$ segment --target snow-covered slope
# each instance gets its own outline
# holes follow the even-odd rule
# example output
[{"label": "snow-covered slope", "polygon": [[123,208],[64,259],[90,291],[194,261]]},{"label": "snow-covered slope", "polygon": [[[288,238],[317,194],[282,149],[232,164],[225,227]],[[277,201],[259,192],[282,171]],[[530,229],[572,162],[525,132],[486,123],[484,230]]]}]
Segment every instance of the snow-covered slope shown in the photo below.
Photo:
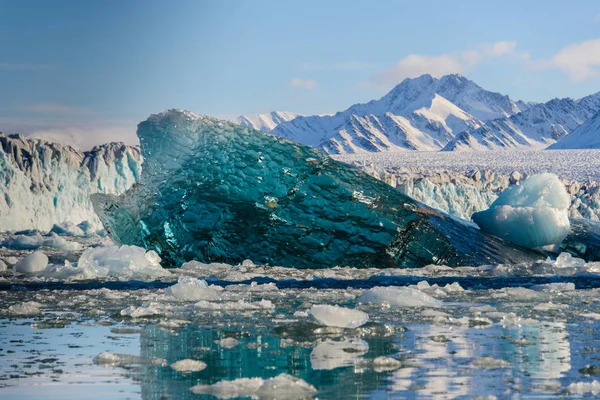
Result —
[{"label": "snow-covered slope", "polygon": [[510,116],[530,107],[522,102],[514,102],[507,96],[487,91],[461,75],[448,75],[438,79],[434,78],[428,74],[417,78],[404,80],[381,99],[364,104],[357,104],[344,111],[328,116],[316,116],[298,117],[291,121],[281,123],[271,132],[279,136],[286,137],[301,143],[324,149],[328,153],[339,154],[407,150],[439,150],[454,138],[455,134],[465,130],[477,128],[490,119]]},{"label": "snow-covered slope", "polygon": [[141,170],[142,158],[138,148],[120,143],[111,143],[94,147],[90,152],[82,152],[69,146],[48,142],[38,139],[27,139],[21,135],[13,135],[5,136],[0,133],[0,231],[8,231],[30,229],[49,230],[54,224],[66,223],[77,224],[86,220],[94,227],[102,227],[91,206],[89,195],[98,192],[120,194],[138,180]]},{"label": "snow-covered slope", "polygon": [[571,133],[600,110],[600,93],[576,101],[571,99],[553,99],[546,103],[537,104],[520,113],[507,118],[503,118],[490,121],[481,127],[467,130],[459,134],[449,143],[444,147],[443,151],[473,151],[519,149],[541,149],[545,148]]},{"label": "snow-covered slope", "polygon": [[580,126],[567,136],[548,148],[553,150],[558,149],[600,149],[600,112]]},{"label": "snow-covered slope", "polygon": [[271,132],[279,123],[290,121],[296,118],[299,114],[288,112],[273,111],[273,112],[248,116],[243,115],[239,116],[232,121],[237,124],[265,132]]}]

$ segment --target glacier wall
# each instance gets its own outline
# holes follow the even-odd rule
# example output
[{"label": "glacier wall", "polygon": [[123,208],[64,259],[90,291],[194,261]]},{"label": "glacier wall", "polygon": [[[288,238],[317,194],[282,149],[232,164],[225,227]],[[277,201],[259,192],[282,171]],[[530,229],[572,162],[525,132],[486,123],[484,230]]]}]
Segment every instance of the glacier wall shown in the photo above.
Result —
[{"label": "glacier wall", "polygon": [[[142,157],[138,148],[118,143],[111,143],[96,147],[88,152],[82,152],[67,146],[36,139],[27,139],[20,135],[6,136],[0,133],[0,231],[11,231],[27,229],[49,230],[55,224],[89,222],[92,228],[101,228],[100,222],[93,210],[89,198],[92,193],[120,194],[139,180],[142,164]],[[469,219],[473,213],[487,209],[505,188],[526,178],[526,173],[517,171],[511,173],[488,170],[472,171],[452,171],[438,166],[420,167],[375,165],[364,160],[351,162],[375,177],[397,188],[404,193],[430,206],[461,218]],[[572,218],[585,218],[600,221],[600,182],[588,177],[585,181],[569,179],[562,180],[571,198],[569,213]]]},{"label": "glacier wall", "polygon": [[[463,219],[470,220],[472,214],[487,209],[507,187],[517,184],[528,176],[524,173],[515,171],[507,175],[490,170],[468,173],[443,169],[430,169],[419,167],[384,168],[368,163],[354,161],[354,165],[376,178],[384,181],[407,195],[432,207]],[[570,197],[569,218],[585,218],[600,222],[600,182],[590,180],[583,182],[561,179]]]},{"label": "glacier wall", "polygon": [[13,231],[27,229],[36,229],[47,232],[55,224],[78,224],[87,220],[92,228],[102,228],[101,224],[94,212],[89,198],[92,193],[105,193],[120,194],[140,179],[142,157],[138,148],[119,143],[111,143],[94,147],[91,151],[83,152],[68,146],[36,139],[28,139],[21,135],[4,135],[0,133],[0,231]]}]

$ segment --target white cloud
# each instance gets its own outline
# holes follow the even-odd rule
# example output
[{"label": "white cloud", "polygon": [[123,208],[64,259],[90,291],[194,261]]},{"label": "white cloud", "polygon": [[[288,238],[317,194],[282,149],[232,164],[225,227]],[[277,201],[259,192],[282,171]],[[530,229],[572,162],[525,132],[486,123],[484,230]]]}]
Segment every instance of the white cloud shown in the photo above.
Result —
[{"label": "white cloud", "polygon": [[597,38],[565,46],[555,54],[549,58],[538,61],[532,64],[534,69],[554,69],[566,72],[572,81],[580,81],[595,77],[600,75],[600,38]]},{"label": "white cloud", "polygon": [[437,77],[453,73],[463,73],[468,72],[487,59],[503,57],[513,59],[524,59],[530,57],[525,53],[519,53],[516,49],[516,42],[506,41],[500,41],[498,42],[483,44],[474,49],[467,50],[459,52],[436,55],[421,55],[415,54],[409,55],[401,59],[391,67],[381,71],[370,78],[367,82],[363,82],[360,86],[365,86],[388,87],[396,84],[406,78],[413,78],[424,74],[428,74]]},{"label": "white cloud", "polygon": [[70,145],[83,150],[88,150],[97,145],[109,142],[124,142],[128,144],[140,144],[136,135],[136,128],[137,122],[133,121],[115,120],[82,120],[45,118],[39,119],[29,118],[25,119],[0,117],[0,130],[6,134],[21,133],[28,137],[40,138],[46,140]]},{"label": "white cloud", "polygon": [[317,89],[318,85],[316,81],[312,79],[292,78],[289,82],[290,87],[303,89],[312,90]]}]

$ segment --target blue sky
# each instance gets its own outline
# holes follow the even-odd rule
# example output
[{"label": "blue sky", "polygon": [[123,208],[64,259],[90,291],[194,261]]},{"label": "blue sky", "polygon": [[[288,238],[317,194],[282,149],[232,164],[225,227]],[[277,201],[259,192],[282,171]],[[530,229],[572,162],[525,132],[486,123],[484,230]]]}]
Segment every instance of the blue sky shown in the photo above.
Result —
[{"label": "blue sky", "polygon": [[334,112],[381,96],[403,79],[427,72],[437,76],[458,71],[485,88],[522,100],[545,101],[555,97],[580,97],[600,90],[600,3],[596,1],[506,1],[376,1],[128,1],[0,1],[0,130],[9,133],[17,131],[70,142],[84,147],[107,140],[135,141],[135,125],[152,113],[175,107],[220,117],[279,110],[309,114]]}]

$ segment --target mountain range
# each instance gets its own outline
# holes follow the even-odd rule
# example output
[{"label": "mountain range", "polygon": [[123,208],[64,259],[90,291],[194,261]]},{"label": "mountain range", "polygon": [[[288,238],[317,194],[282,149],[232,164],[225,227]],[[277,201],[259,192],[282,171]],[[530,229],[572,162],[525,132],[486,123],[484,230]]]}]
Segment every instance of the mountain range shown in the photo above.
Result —
[{"label": "mountain range", "polygon": [[258,129],[336,154],[401,151],[409,150],[432,151],[459,151],[525,149],[543,149],[564,138],[600,111],[600,92],[577,100],[569,99],[554,99],[544,103],[529,103],[513,100],[508,96],[486,90],[458,73],[437,78],[427,75],[402,81],[381,99],[355,105],[333,115],[304,116],[285,112],[275,112],[250,117],[240,116],[235,122]]}]

